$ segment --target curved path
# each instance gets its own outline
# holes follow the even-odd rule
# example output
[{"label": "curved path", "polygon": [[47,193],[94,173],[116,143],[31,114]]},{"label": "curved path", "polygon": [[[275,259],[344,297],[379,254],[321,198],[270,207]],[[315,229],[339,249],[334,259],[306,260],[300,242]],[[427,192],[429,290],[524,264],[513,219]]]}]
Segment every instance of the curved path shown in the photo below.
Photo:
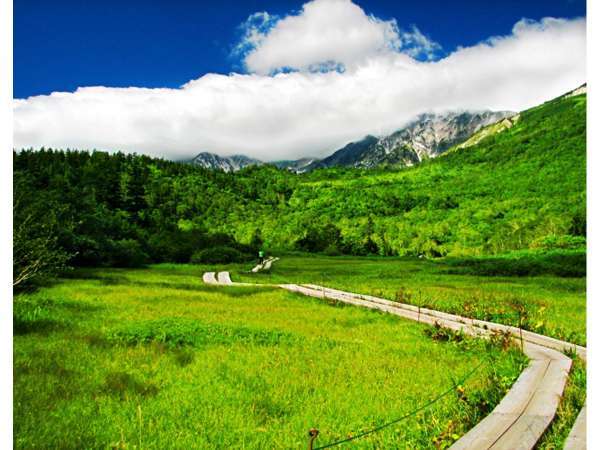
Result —
[{"label": "curved path", "polygon": [[251,271],[255,273],[264,270],[269,270],[271,267],[272,263],[278,260],[280,258],[273,257],[269,257],[261,263],[257,264]]},{"label": "curved path", "polygon": [[[262,286],[274,286],[313,297],[324,298],[383,311],[409,319],[432,325],[436,324],[474,336],[488,336],[496,332],[510,333],[530,359],[529,365],[521,374],[508,393],[491,413],[455,443],[451,448],[457,450],[467,449],[480,450],[496,449],[515,450],[528,450],[533,448],[553,419],[564,390],[572,362],[562,351],[572,350],[582,359],[586,360],[586,348],[518,328],[417,307],[367,295],[362,295],[316,285],[279,284]],[[565,449],[577,450],[586,449],[585,432],[585,406],[580,413],[565,445]],[[256,284],[232,282],[228,272],[220,272],[215,279],[215,272],[204,273],[203,280],[208,283],[222,285],[244,285],[261,286]]]}]

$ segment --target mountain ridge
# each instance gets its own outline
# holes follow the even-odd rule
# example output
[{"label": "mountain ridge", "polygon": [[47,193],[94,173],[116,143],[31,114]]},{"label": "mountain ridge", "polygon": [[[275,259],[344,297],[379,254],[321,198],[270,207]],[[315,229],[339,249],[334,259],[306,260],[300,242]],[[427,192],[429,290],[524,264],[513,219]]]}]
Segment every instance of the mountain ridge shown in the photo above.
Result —
[{"label": "mountain ridge", "polygon": [[[379,138],[368,136],[362,140],[347,145],[311,167],[310,169],[330,167],[341,165],[354,167],[371,168],[385,164],[389,165],[410,166],[417,164],[426,159],[436,157],[452,147],[468,139],[475,133],[489,125],[517,114],[509,111],[455,111],[442,114],[422,113],[406,126],[387,136]],[[359,159],[354,157],[360,155]]]},{"label": "mountain ridge", "polygon": [[[488,136],[501,132],[514,126],[520,118],[520,113],[510,111],[472,110],[457,110],[444,113],[421,113],[405,126],[388,135],[377,137],[370,134],[359,140],[348,143],[322,159],[305,157],[294,160],[283,160],[266,162],[243,155],[223,156],[207,152],[200,153],[188,162],[205,168],[229,171],[236,171],[248,166],[269,164],[298,173],[336,166],[343,167],[372,168],[383,165],[406,167],[418,164],[424,160],[436,157],[448,151],[473,146]],[[580,86],[558,97],[565,98],[587,93],[587,82]]]},{"label": "mountain ridge", "polygon": [[452,111],[444,114],[424,113],[419,115],[407,125],[386,136],[378,137],[369,134],[360,140],[349,143],[322,159],[306,157],[295,160],[285,160],[266,162],[242,155],[222,156],[207,152],[198,153],[190,162],[205,168],[228,171],[236,171],[248,166],[269,164],[298,173],[335,166],[371,168],[381,165],[412,166],[426,159],[438,156],[452,147],[465,141],[485,127],[513,116],[517,113],[506,111]]}]

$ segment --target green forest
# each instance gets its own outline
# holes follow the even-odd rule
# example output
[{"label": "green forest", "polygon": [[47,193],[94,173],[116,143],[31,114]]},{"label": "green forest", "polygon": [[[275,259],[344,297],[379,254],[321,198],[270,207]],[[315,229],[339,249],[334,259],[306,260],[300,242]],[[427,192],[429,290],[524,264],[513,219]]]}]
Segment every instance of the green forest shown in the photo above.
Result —
[{"label": "green forest", "polygon": [[585,253],[586,227],[586,95],[557,99],[521,113],[521,118],[514,127],[488,137],[472,147],[451,149],[444,155],[409,168],[381,167],[374,169],[329,168],[299,175],[270,165],[246,168],[231,174],[186,164],[131,154],[48,149],[14,152],[14,280],[16,286],[69,266],[138,266],[153,262],[238,262],[252,259],[259,248],[274,251],[295,250],[328,254],[442,257],[477,257],[519,252],[561,251]]}]

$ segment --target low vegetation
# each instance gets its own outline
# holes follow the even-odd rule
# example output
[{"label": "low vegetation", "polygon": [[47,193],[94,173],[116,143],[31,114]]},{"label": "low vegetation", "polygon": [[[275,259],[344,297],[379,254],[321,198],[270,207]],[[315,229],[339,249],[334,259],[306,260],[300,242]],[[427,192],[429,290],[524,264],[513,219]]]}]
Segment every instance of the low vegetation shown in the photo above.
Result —
[{"label": "low vegetation", "polygon": [[[452,387],[452,391],[435,404],[392,427],[356,441],[356,448],[389,447],[446,448],[492,409],[527,363],[517,349],[450,333],[448,339],[437,336],[429,327],[374,311],[339,304],[335,305],[271,288],[236,287],[222,288],[203,285],[198,271],[225,267],[161,265],[146,269],[78,269],[54,285],[15,297],[14,320],[14,448],[303,448],[306,444],[306,432],[314,426],[322,432],[316,442],[322,445],[405,414]],[[479,367],[462,385],[455,384],[475,367]]]},{"label": "low vegetation", "polygon": [[[249,274],[241,270],[234,275],[239,280],[263,283],[313,283],[364,294],[374,295],[419,306],[458,314],[469,317],[512,325],[581,345],[586,344],[586,281],[584,277],[564,276],[582,271],[585,259],[578,254],[568,253],[549,255],[517,255],[483,259],[480,263],[471,259],[437,259],[401,258],[292,255],[285,256],[272,267],[269,273]],[[535,276],[521,276],[521,271],[537,274]]]}]

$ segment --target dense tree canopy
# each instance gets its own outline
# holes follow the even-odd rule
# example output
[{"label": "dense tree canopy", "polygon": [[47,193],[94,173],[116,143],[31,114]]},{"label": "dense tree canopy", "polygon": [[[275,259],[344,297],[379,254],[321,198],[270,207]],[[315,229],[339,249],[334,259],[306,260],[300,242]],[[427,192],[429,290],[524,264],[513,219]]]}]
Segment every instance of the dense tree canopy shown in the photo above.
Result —
[{"label": "dense tree canopy", "polygon": [[[453,256],[498,254],[517,249],[583,246],[585,239],[585,131],[586,95],[552,101],[524,113],[513,128],[489,137],[470,148],[451,150],[445,155],[411,168],[381,168],[369,170],[342,168],[324,169],[299,175],[270,166],[250,167],[233,174],[136,155],[42,149],[14,153],[15,196],[15,230],[27,229],[32,236],[48,235],[48,251],[69,256],[73,265],[137,265],[149,261],[189,261],[193,254],[218,245],[234,249],[233,255],[250,255],[262,245],[272,249],[298,249],[314,252],[359,254]],[[45,217],[34,223],[26,217]]]}]

